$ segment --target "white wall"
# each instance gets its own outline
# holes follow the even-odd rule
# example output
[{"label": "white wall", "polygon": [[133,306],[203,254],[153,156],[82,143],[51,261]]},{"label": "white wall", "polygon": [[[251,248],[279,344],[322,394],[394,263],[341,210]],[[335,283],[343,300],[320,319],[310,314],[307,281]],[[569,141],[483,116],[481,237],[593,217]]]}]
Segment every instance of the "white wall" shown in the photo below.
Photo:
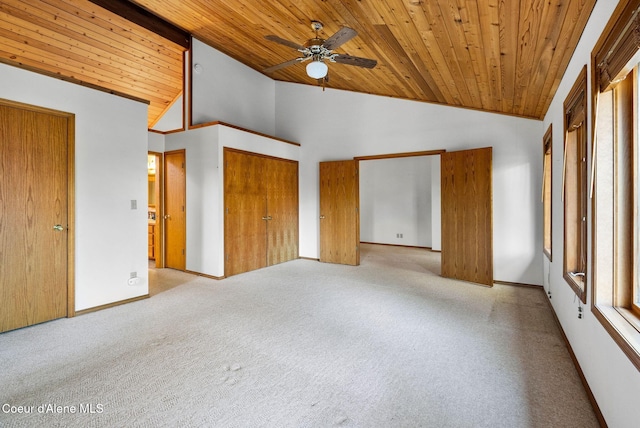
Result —
[{"label": "white wall", "polygon": [[[366,242],[425,247],[432,247],[432,206],[431,183],[432,175],[431,168],[432,164],[430,156],[412,157],[360,161],[360,240]],[[403,235],[400,239],[397,234]]]},{"label": "white wall", "polygon": [[184,113],[183,108],[183,96],[181,95],[174,103],[169,109],[152,128],[157,131],[162,131],[162,132],[175,130],[183,128],[183,117]]},{"label": "white wall", "polygon": [[193,86],[192,105],[193,124],[205,123],[215,121],[222,121],[251,130],[273,135],[275,130],[275,81],[236,61],[220,52],[193,38],[193,64],[199,64],[202,69],[201,73],[192,73]]},{"label": "white wall", "polygon": [[167,151],[185,149],[187,218],[186,223],[186,269],[195,272],[218,277],[224,276],[224,249],[223,148],[228,147],[286,159],[298,160],[301,147],[221,125],[207,127],[194,129],[178,133],[165,135],[165,147]]},{"label": "white wall", "polygon": [[165,135],[152,132],[148,132],[148,151],[161,152],[165,152]]},{"label": "white wall", "polygon": [[318,161],[348,159],[358,156],[441,149],[448,151],[493,146],[494,274],[496,280],[542,285],[541,228],[542,224],[539,200],[541,177],[541,142],[543,127],[542,122],[502,115],[329,89],[323,92],[321,88],[296,84],[276,82],[276,135],[302,143],[299,184],[301,188],[300,209],[300,255],[316,259],[319,253],[318,196]]},{"label": "white wall", "polygon": [[[585,64],[588,66],[587,93],[591,94],[591,78],[592,74],[590,54],[618,2],[610,0],[597,2],[574,55],[544,120],[544,131],[553,123],[552,202],[552,249],[553,263],[544,257],[544,288],[552,293],[551,302],[609,427],[636,427],[640,418],[640,407],[637,402],[640,392],[640,374],[615,343],[589,309],[591,305],[592,285],[588,276],[587,296],[583,319],[578,319],[578,300],[570,287],[563,278],[563,205],[561,199],[563,153],[563,102]],[[591,147],[591,120],[588,127],[588,146]],[[588,268],[587,272],[591,272],[591,253],[589,252]],[[589,96],[588,112],[593,111]],[[589,204],[588,222],[592,217]],[[587,228],[590,236],[591,227]],[[541,135],[539,148],[541,149]]]},{"label": "white wall", "polygon": [[[63,111],[75,114],[75,190],[76,194],[75,241],[75,297],[76,311],[148,294],[147,229],[147,105],[9,66],[0,63],[0,98],[6,99]],[[131,272],[137,272],[142,279],[139,285],[129,286],[127,282]],[[131,200],[137,200],[138,210],[131,210]]]}]

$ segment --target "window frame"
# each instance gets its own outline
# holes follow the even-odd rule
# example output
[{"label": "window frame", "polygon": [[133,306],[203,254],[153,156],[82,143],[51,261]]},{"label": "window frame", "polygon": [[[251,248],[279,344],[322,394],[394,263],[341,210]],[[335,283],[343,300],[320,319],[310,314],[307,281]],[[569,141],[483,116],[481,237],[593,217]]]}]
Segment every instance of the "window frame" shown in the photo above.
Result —
[{"label": "window frame", "polygon": [[[587,168],[586,162],[587,152],[587,69],[585,64],[564,102],[564,131],[563,196],[564,237],[563,242],[563,277],[582,302],[586,304],[587,262]],[[575,203],[577,213],[571,212],[571,203]],[[574,192],[567,186],[567,182],[575,185]],[[567,178],[567,170],[575,171],[575,177],[571,173]],[[569,146],[575,139],[575,151]],[[569,221],[575,221],[574,225],[570,225]],[[567,158],[569,152],[572,158]]]},{"label": "window frame", "polygon": [[543,138],[543,187],[542,192],[543,214],[543,252],[551,263],[552,259],[552,245],[553,241],[552,228],[553,220],[552,222],[553,205],[552,200],[553,178],[553,159],[552,136],[552,125],[551,123]]},{"label": "window frame", "polygon": [[[640,222],[638,200],[640,196],[638,169],[640,165],[640,137],[638,131],[638,122],[640,118],[638,84],[638,65],[640,61],[640,50],[636,41],[640,30],[640,0],[630,0],[619,4],[602,33],[592,52],[592,112],[593,134],[591,150],[593,154],[592,201],[591,245],[592,313],[635,366],[640,371],[640,306],[637,302],[640,247],[637,236],[640,232]],[[611,111],[598,109],[598,101],[602,98],[604,93]],[[598,173],[598,163],[602,159],[608,163],[601,166],[602,172]],[[606,113],[606,123],[601,117]],[[610,255],[610,261],[602,256]],[[600,148],[606,143],[606,149]]]}]

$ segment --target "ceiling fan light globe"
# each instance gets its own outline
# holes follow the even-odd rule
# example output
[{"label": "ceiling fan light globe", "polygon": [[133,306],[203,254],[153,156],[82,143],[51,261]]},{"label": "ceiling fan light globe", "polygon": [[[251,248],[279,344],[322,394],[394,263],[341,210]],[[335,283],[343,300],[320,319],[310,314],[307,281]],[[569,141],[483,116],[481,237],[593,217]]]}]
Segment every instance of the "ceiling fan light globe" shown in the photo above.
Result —
[{"label": "ceiling fan light globe", "polygon": [[316,79],[324,78],[327,74],[328,70],[328,65],[321,61],[311,61],[306,67],[306,71],[309,77]]}]

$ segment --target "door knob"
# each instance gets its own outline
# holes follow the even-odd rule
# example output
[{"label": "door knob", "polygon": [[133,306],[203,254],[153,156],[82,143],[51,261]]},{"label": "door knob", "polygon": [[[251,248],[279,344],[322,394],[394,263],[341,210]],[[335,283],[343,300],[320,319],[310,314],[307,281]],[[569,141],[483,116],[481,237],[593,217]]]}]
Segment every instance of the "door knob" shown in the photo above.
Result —
[{"label": "door knob", "polygon": [[168,214],[164,216],[164,219],[169,219],[172,217]]},{"label": "door knob", "polygon": [[63,231],[64,229],[63,225],[57,224],[53,226],[53,230],[58,231]]},{"label": "door knob", "polygon": [[326,217],[323,215],[322,215],[318,218],[323,219]]}]

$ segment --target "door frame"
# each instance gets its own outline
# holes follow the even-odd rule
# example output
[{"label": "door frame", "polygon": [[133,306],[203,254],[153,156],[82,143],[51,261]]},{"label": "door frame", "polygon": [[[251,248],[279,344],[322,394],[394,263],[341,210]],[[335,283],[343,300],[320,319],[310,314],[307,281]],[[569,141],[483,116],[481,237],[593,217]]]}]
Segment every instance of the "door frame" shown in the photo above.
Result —
[{"label": "door frame", "polygon": [[0,104],[7,107],[21,109],[44,114],[59,116],[67,118],[67,215],[67,318],[75,317],[75,307],[75,114],[14,101],[0,98]]}]

